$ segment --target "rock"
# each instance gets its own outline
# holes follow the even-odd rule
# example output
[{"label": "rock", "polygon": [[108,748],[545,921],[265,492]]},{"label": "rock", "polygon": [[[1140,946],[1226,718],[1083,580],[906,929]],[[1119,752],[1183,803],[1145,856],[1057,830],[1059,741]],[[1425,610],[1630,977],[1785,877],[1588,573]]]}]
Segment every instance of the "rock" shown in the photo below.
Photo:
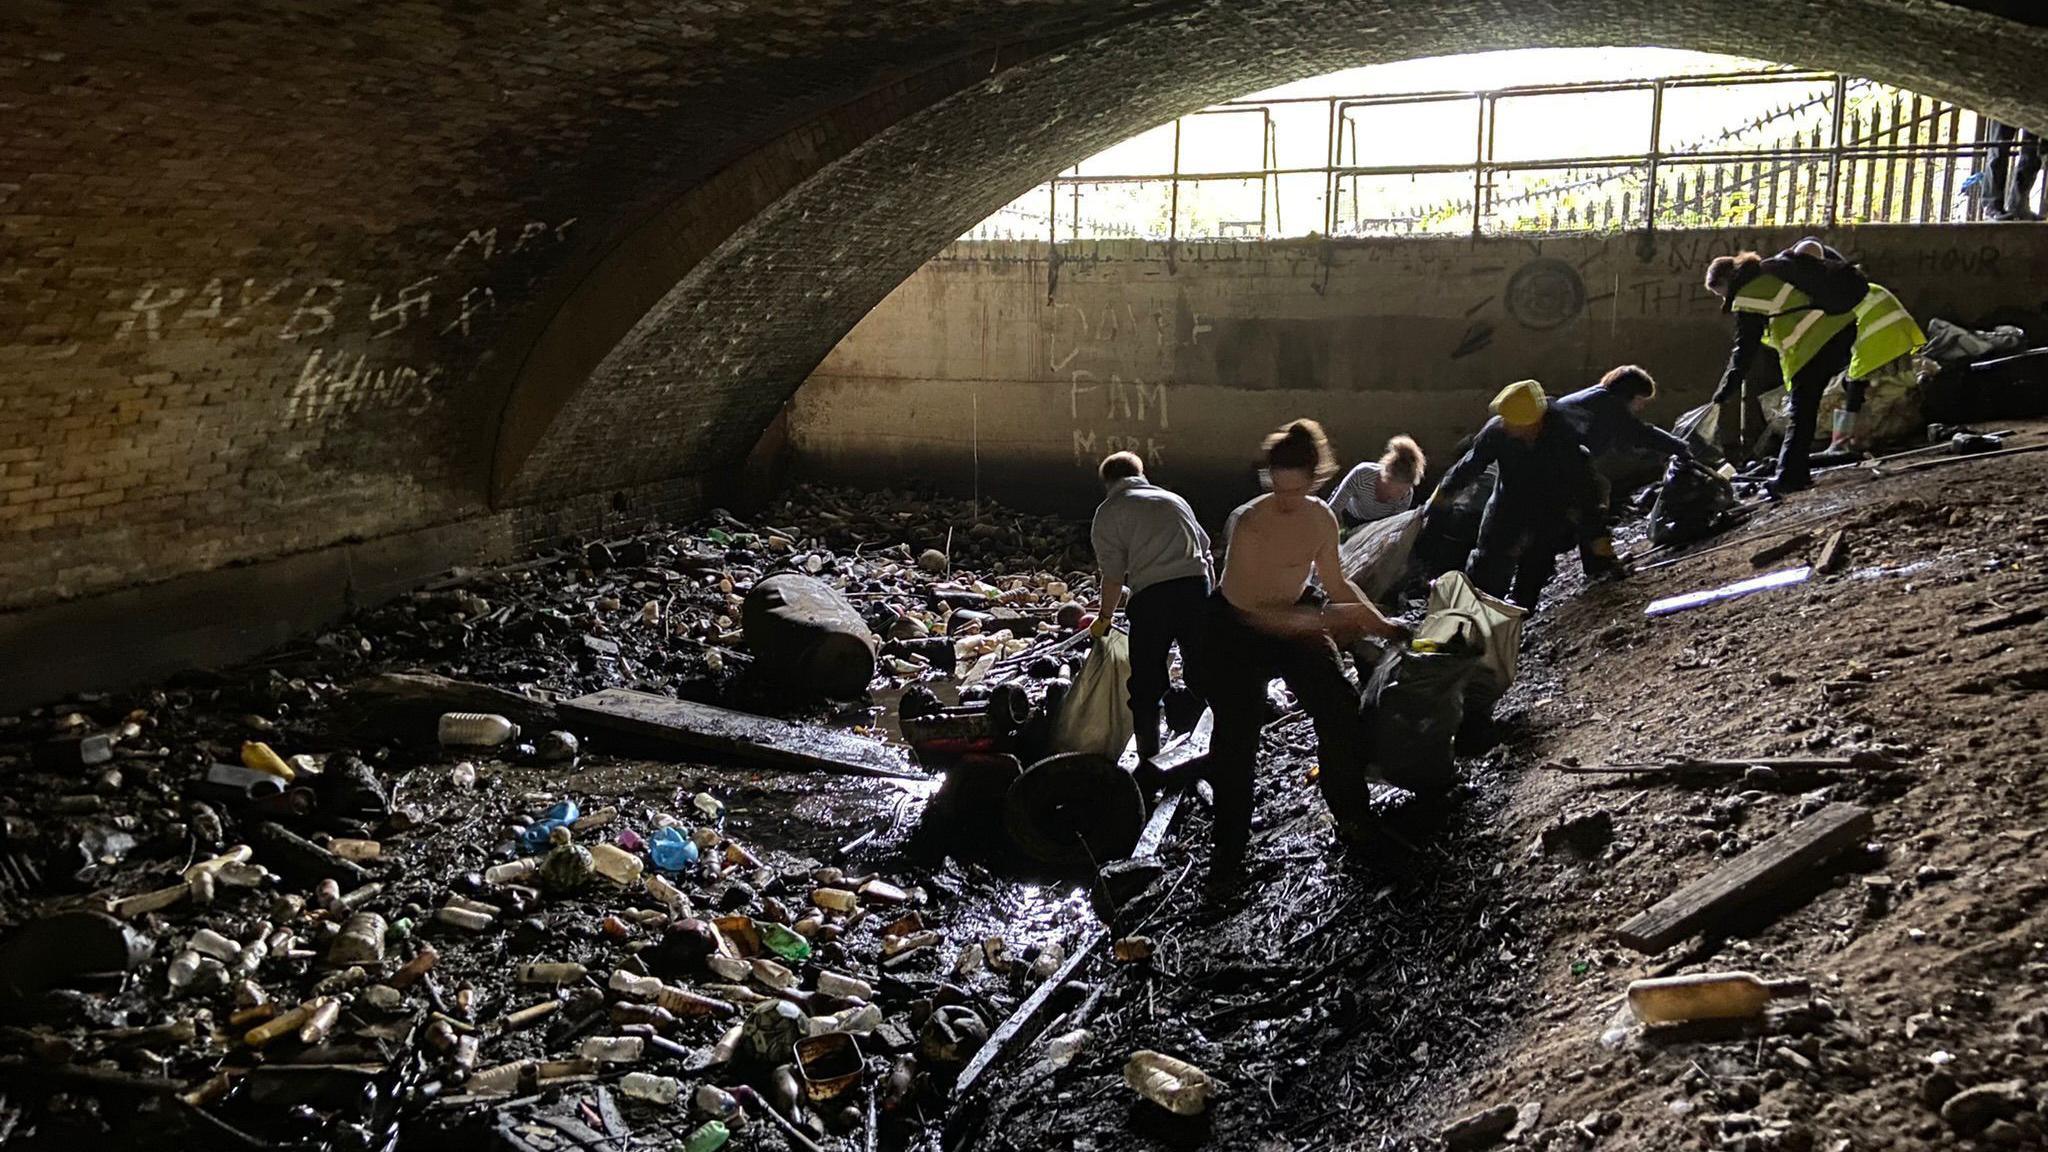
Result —
[{"label": "rock", "polygon": [[945,554],[936,549],[926,549],[918,558],[917,563],[919,568],[926,573],[934,575],[940,575],[946,573],[949,565]]},{"label": "rock", "polygon": [[1987,1126],[1982,1135],[1983,1140],[1993,1145],[2008,1147],[2016,1147],[2021,1145],[2025,1139],[2025,1134],[2022,1129],[2011,1121],[2000,1119]]},{"label": "rock", "polygon": [[1919,1098],[1929,1109],[1938,1111],[1960,1090],[1960,1086],[1952,1073],[1944,1068],[1939,1068],[1925,1076],[1921,1082],[1919,1090]]},{"label": "rock", "polygon": [[2018,1080],[2008,1080],[1977,1085],[1956,1093],[1941,1106],[1940,1112],[1943,1120],[1960,1135],[1971,1136],[1984,1131],[1992,1122],[2012,1117],[2028,1106],[2025,1082]]},{"label": "rock", "polygon": [[578,739],[573,733],[561,730],[544,732],[535,742],[535,756],[542,763],[563,763],[576,761],[580,749]]},{"label": "rock", "polygon": [[1596,858],[1614,838],[1614,822],[1612,813],[1604,808],[1597,809],[1567,818],[1544,829],[1541,836],[1543,850],[1547,853],[1568,852],[1582,859]]},{"label": "rock", "polygon": [[1505,1138],[1511,1141],[1520,1141],[1527,1140],[1541,1123],[1543,1107],[1540,1101],[1532,1101],[1521,1104],[1517,1109],[1517,1119]]},{"label": "rock", "polygon": [[1499,1105],[1480,1112],[1469,1115],[1451,1124],[1442,1131],[1441,1136],[1448,1148],[1454,1152],[1489,1148],[1503,1142],[1509,1130],[1515,1126],[1521,1112],[1515,1105]]}]

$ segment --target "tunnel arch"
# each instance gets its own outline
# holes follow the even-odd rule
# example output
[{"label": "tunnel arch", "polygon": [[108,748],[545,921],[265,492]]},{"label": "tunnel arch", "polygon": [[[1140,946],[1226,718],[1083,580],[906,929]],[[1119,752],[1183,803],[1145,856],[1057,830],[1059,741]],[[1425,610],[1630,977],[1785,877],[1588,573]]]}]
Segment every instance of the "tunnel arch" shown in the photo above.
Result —
[{"label": "tunnel arch", "polygon": [[[1630,44],[1739,54],[1867,76],[2027,125],[2048,124],[2048,82],[2035,73],[2048,31],[2008,20],[2012,7],[1846,0],[1791,9],[1721,0],[1660,8],[1617,0],[1564,0],[1546,6],[1532,26],[1526,5],[1389,0],[1325,5],[1211,3],[1165,8],[1032,56],[905,115],[799,181],[690,267],[638,318],[610,317],[621,336],[584,379],[573,383],[522,374],[507,403],[525,435],[500,437],[492,478],[497,501],[515,503],[646,484],[683,470],[715,476],[734,468],[806,375],[875,303],[965,229],[1053,172],[1140,130],[1242,93],[1364,64],[1495,49]],[[600,266],[581,290],[600,291],[608,275]]]}]

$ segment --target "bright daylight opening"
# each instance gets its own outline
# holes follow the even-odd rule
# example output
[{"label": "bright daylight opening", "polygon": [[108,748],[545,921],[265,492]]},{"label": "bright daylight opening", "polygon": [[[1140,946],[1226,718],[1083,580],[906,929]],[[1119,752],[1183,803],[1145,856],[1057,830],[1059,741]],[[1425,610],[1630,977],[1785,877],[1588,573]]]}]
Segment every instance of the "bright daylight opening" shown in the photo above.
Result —
[{"label": "bright daylight opening", "polygon": [[1651,48],[1509,51],[1424,59],[1342,71],[1245,96],[1162,124],[1087,158],[997,211],[962,238],[1257,238],[1539,232],[1861,223],[1936,223],[1979,219],[1974,173],[1993,122],[1952,104],[1872,81],[1721,55]]}]

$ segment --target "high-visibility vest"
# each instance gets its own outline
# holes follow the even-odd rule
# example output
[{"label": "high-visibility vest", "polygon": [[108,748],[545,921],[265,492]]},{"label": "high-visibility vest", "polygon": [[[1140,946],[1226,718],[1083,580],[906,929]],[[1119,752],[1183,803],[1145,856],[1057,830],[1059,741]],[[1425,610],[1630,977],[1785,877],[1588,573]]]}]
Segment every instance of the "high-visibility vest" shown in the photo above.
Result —
[{"label": "high-visibility vest", "polygon": [[1777,352],[1788,388],[1795,376],[1836,335],[1857,321],[1853,312],[1830,314],[1820,309],[1805,293],[1778,277],[1765,273],[1756,276],[1736,292],[1730,301],[1730,310],[1760,315],[1768,318],[1763,342]]},{"label": "high-visibility vest", "polygon": [[1908,311],[1887,288],[1872,282],[1863,300],[1851,312],[1831,314],[1819,309],[1806,294],[1775,276],[1761,273],[1735,292],[1729,310],[1766,316],[1764,343],[1777,351],[1787,388],[1791,387],[1794,376],[1833,338],[1852,323],[1858,327],[1847,376],[1863,380],[1902,356],[1910,355],[1926,343],[1926,337]]},{"label": "high-visibility vest", "polygon": [[1915,353],[1926,344],[1927,338],[1912,316],[1888,289],[1872,282],[1864,299],[1854,311],[1858,330],[1848,374],[1851,379],[1863,380],[1900,358]]}]

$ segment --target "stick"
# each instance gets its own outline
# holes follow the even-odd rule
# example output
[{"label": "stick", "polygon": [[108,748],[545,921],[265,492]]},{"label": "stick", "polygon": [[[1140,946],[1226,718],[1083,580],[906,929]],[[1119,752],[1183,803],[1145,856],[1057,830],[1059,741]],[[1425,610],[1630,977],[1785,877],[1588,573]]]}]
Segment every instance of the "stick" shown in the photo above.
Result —
[{"label": "stick", "polygon": [[1002,1057],[1005,1049],[1029,1025],[1055,992],[1069,980],[1107,934],[1101,925],[1091,925],[1082,935],[1073,952],[1055,973],[1044,981],[988,1038],[956,1079],[953,1095],[956,1099],[966,1096],[983,1074]]},{"label": "stick", "polygon": [[1816,571],[1822,575],[1832,574],[1840,569],[1847,558],[1845,529],[1837,529],[1828,536],[1823,545],[1815,566]]},{"label": "stick", "polygon": [[1888,472],[1880,469],[1871,469],[1874,476],[1897,475],[1937,467],[2048,450],[2048,442],[2016,448],[1922,461],[1898,467]]}]

